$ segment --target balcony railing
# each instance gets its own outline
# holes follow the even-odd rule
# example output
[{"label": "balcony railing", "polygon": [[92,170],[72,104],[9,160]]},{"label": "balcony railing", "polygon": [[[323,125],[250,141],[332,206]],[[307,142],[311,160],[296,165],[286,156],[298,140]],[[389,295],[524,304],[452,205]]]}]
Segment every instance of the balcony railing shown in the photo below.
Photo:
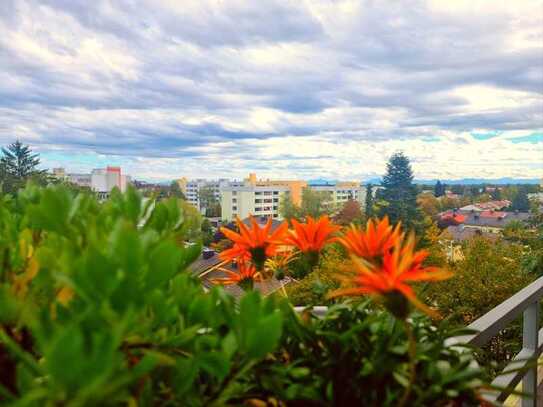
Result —
[{"label": "balcony railing", "polygon": [[465,343],[477,346],[483,346],[522,314],[523,318],[522,339],[522,349],[507,366],[502,373],[491,383],[502,390],[486,394],[485,398],[491,401],[500,403],[505,401],[514,390],[518,383],[522,380],[522,407],[533,407],[537,405],[537,390],[538,386],[537,369],[537,361],[543,349],[543,329],[539,329],[540,315],[540,302],[543,296],[543,277],[541,277],[472,323],[468,327],[478,333],[454,339],[458,343]]},{"label": "balcony railing", "polygon": [[[448,343],[452,346],[459,344],[468,344],[481,347],[486,344],[517,318],[522,314],[523,318],[522,341],[522,349],[512,360],[498,377],[491,384],[502,390],[485,393],[485,399],[497,404],[502,403],[511,395],[518,383],[522,382],[522,407],[535,407],[538,401],[537,390],[538,386],[537,369],[537,361],[543,349],[543,329],[539,329],[540,315],[540,302],[543,296],[543,277],[541,277],[469,325],[468,328],[476,332],[475,334],[454,338]],[[328,308],[324,306],[316,306],[311,311],[317,316],[323,316]],[[297,312],[303,311],[306,307],[295,307]]]}]

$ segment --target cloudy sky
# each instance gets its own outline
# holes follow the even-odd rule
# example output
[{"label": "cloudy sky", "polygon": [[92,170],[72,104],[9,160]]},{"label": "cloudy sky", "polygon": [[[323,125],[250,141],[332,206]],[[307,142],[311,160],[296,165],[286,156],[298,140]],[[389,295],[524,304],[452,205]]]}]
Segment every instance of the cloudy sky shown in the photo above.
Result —
[{"label": "cloudy sky", "polygon": [[40,152],[45,167],[62,166],[74,172],[116,163],[140,179],[169,179],[185,175],[191,177],[242,177],[251,170],[264,177],[364,179],[382,175],[388,155],[401,149],[411,158],[417,178],[503,177],[534,178],[543,176],[543,1],[451,0],[431,1],[253,0],[0,0],[0,145],[18,138]]}]

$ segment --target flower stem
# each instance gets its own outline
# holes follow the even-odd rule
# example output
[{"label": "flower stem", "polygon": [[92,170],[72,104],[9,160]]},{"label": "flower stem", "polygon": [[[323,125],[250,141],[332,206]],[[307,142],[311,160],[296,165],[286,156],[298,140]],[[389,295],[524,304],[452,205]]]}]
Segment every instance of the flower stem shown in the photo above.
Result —
[{"label": "flower stem", "polygon": [[415,381],[416,377],[416,340],[412,328],[407,320],[403,320],[404,325],[408,339],[408,345],[409,367],[409,381],[407,386],[398,405],[400,407],[404,407],[408,401],[412,391],[413,385]]}]

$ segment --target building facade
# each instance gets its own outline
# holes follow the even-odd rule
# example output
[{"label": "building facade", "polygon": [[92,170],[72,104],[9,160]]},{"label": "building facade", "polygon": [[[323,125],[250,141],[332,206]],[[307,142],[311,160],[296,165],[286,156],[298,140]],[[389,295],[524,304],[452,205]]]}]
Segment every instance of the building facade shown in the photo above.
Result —
[{"label": "building facade", "polygon": [[200,194],[202,189],[209,189],[213,197],[216,202],[221,202],[221,189],[230,185],[232,183],[227,179],[210,180],[200,179],[189,180],[185,177],[184,177],[176,180],[187,201],[201,212],[205,212],[206,204],[202,198],[201,200]]},{"label": "building facade", "polygon": [[256,178],[256,174],[252,173],[241,183],[231,183],[227,186],[221,188],[221,198],[222,218],[231,222],[237,216],[243,219],[250,215],[265,218],[269,217],[279,220],[283,219],[278,209],[282,198],[288,195],[295,205],[301,205],[303,189],[309,187],[314,190],[327,193],[329,197],[329,204],[341,207],[349,200],[354,200],[364,203],[366,190],[357,182],[343,182],[320,184],[309,186],[306,181],[296,180],[260,180]]},{"label": "building facade", "polygon": [[294,204],[300,206],[302,198],[302,193],[303,189],[307,187],[308,183],[302,180],[273,180],[267,179],[265,180],[257,178],[255,173],[251,173],[247,179],[245,179],[245,183],[248,183],[249,185],[263,187],[287,187],[289,191],[291,200]]},{"label": "building facade", "polygon": [[222,188],[221,203],[222,219],[229,221],[236,219],[236,217],[243,219],[251,215],[257,217],[264,218],[281,219],[279,211],[279,204],[283,196],[290,193],[288,186],[261,186],[248,184],[242,185],[230,185]]},{"label": "building facade", "polygon": [[82,187],[87,187],[98,194],[99,198],[104,199],[108,197],[113,188],[118,188],[121,192],[125,192],[129,183],[131,182],[130,176],[124,175],[120,167],[107,166],[109,167],[98,169],[93,169],[91,173],[89,174],[66,173],[63,168],[55,168],[53,171],[53,175],[58,178]]},{"label": "building facade", "polygon": [[366,195],[366,189],[357,182],[338,182],[336,183],[331,183],[311,185],[311,189],[315,191],[324,192],[329,195],[329,204],[340,207],[350,200],[354,200],[359,202],[363,205],[365,203]]}]

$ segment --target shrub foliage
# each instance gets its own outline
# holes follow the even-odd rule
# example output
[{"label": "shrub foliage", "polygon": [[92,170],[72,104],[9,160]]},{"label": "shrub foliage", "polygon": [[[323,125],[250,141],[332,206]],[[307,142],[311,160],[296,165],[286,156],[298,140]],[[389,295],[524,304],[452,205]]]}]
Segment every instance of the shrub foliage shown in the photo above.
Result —
[{"label": "shrub foliage", "polygon": [[477,404],[477,393],[484,373],[473,364],[473,354],[445,346],[445,339],[458,333],[432,323],[428,317],[415,314],[402,322],[371,302],[338,303],[322,320],[307,312],[299,316],[285,298],[263,298],[256,292],[248,292],[238,304],[219,287],[206,292],[186,268],[200,254],[200,246],[192,241],[200,225],[177,199],[144,202],[132,188],[124,195],[115,191],[106,203],[99,203],[92,195],[74,192],[61,185],[44,188],[28,186],[14,197],[5,196],[0,199],[0,402],[27,406],[58,405],[162,405],[213,406],[272,403],[279,405],[445,405],[450,402]]}]

